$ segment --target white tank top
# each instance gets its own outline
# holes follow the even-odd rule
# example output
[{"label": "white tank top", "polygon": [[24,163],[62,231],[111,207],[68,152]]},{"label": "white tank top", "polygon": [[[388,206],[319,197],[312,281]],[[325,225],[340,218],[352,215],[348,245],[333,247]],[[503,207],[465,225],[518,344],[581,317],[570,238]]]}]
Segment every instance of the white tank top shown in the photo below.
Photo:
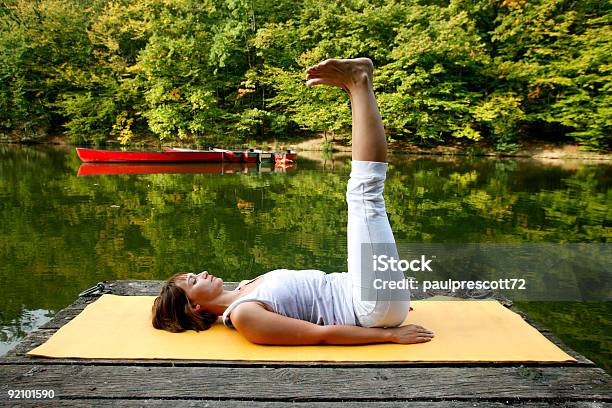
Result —
[{"label": "white tank top", "polygon": [[239,304],[250,301],[257,301],[265,304],[274,312],[284,316],[311,322],[320,325],[356,325],[356,319],[353,307],[350,282],[348,273],[327,273],[316,270],[293,270],[279,269],[267,273],[258,278],[262,280],[253,291],[230,304],[223,314],[222,319],[226,327],[234,328],[229,317],[232,310]]}]

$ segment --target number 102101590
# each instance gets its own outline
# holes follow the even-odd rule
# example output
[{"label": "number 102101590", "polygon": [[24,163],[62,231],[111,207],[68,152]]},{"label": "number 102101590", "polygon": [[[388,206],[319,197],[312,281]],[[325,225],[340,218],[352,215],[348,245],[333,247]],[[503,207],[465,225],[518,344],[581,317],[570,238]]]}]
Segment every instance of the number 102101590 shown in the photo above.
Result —
[{"label": "number 102101590", "polygon": [[9,399],[53,399],[55,396],[55,391],[51,389],[8,389],[7,394]]}]

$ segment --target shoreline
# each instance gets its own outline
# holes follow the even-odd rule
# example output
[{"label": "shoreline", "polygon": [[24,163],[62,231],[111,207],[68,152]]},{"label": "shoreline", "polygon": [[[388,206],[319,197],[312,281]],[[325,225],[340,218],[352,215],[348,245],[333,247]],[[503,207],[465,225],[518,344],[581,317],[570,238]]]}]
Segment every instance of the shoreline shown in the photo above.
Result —
[{"label": "shoreline", "polygon": [[[403,154],[431,156],[472,156],[495,157],[514,157],[519,158],[589,160],[608,161],[612,160],[612,153],[605,153],[581,150],[581,146],[574,144],[565,144],[561,145],[552,143],[538,142],[525,143],[516,152],[503,152],[495,151],[491,146],[470,146],[458,144],[452,145],[441,145],[433,147],[422,147],[408,142],[390,142],[388,147],[391,154]],[[297,143],[288,144],[292,149],[310,151],[326,151],[323,147],[325,141],[322,136]],[[341,141],[330,142],[332,152],[350,152],[352,148]]]},{"label": "shoreline", "polygon": [[[430,156],[461,156],[484,157],[529,158],[544,160],[565,160],[612,161],[612,153],[581,150],[581,146],[574,144],[558,144],[547,142],[531,142],[521,144],[518,150],[511,152],[502,152],[494,150],[491,146],[482,145],[477,146],[458,143],[451,145],[441,145],[430,147],[423,147],[410,142],[389,142],[388,148],[391,154],[400,154]],[[299,153],[306,152],[351,153],[351,147],[346,139],[327,140],[321,135],[298,141],[246,141],[241,148],[252,147],[265,150],[277,150],[292,149]],[[68,141],[63,137],[53,137],[39,142],[27,142],[0,140],[0,145],[12,145],[31,146],[38,145],[75,147],[79,146]],[[155,143],[146,142],[126,147],[135,150],[165,145],[170,146],[193,147],[193,144],[185,143]],[[119,147],[113,144],[106,147],[110,149],[115,149]]]}]

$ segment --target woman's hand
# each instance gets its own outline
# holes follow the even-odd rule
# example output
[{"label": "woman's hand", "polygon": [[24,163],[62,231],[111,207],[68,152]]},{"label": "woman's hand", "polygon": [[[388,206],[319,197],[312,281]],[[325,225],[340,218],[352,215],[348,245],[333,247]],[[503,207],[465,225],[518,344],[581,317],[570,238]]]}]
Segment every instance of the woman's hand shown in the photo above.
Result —
[{"label": "woman's hand", "polygon": [[419,343],[431,341],[434,336],[433,332],[418,325],[411,324],[404,326],[396,327],[387,329],[391,332],[390,341],[395,343],[406,344]]}]

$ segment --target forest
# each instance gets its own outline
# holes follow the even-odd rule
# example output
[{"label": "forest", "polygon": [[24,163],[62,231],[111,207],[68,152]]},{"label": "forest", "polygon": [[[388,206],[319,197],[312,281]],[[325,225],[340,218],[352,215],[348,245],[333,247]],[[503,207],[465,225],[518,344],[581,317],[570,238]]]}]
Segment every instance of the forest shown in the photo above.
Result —
[{"label": "forest", "polygon": [[285,140],[319,133],[350,137],[350,105],[338,89],[305,88],[305,68],[326,58],[368,56],[375,63],[375,90],[390,141],[406,141],[429,146],[457,142],[469,144],[485,143],[501,151],[515,149],[519,142],[537,140],[581,144],[585,149],[609,150],[612,121],[610,2],[594,0],[329,0],[279,1],[255,0],[1,0],[0,5],[0,140],[35,142],[56,134],[68,135],[75,144],[139,143],[146,142],[233,146],[254,140]]}]

